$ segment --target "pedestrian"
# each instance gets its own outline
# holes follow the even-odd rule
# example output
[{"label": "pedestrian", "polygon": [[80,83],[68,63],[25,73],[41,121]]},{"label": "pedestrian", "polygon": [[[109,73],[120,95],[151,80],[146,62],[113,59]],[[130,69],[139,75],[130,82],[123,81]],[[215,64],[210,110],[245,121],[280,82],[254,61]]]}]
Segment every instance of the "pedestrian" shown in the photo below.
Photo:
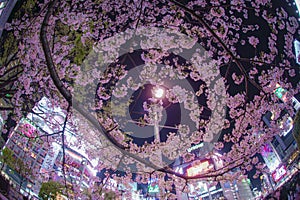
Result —
[{"label": "pedestrian", "polygon": [[290,189],[288,193],[288,200],[293,200],[294,198],[294,193],[292,189]]}]

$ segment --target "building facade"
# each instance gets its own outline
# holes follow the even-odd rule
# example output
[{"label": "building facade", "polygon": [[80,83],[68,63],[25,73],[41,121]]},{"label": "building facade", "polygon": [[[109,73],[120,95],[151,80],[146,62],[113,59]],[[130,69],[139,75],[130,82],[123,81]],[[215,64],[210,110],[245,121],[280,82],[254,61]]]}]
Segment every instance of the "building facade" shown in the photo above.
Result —
[{"label": "building facade", "polygon": [[[287,112],[282,112],[281,116],[277,122],[282,127],[286,127],[284,131],[274,137],[272,141],[264,145],[261,150],[261,154],[270,172],[270,174],[264,176],[267,181],[265,181],[271,191],[281,186],[295,171],[295,165],[297,165],[297,159],[299,156],[299,151],[294,137],[292,133],[293,129],[293,116],[289,116]],[[282,103],[292,103],[293,107],[296,112],[300,110],[300,104],[297,95],[290,98],[288,98],[288,91],[287,91],[279,85],[277,85],[277,88],[274,92],[275,94]],[[269,128],[271,125],[271,121],[274,120],[272,111],[269,111],[262,119]]]},{"label": "building facade", "polygon": [[[61,138],[60,134],[52,134],[62,130],[62,126],[64,122],[64,116],[58,108],[52,108],[47,98],[42,98],[33,109],[33,113],[28,114],[26,118],[21,119],[14,130],[10,135],[4,147],[12,150],[15,160],[22,160],[22,166],[16,166],[17,169],[21,168],[24,170],[17,170],[6,167],[4,171],[9,179],[11,179],[16,185],[20,185],[20,192],[29,194],[29,195],[37,197],[42,183],[47,181],[56,177],[57,181],[61,181],[63,160],[63,152],[65,152],[65,170],[69,184],[81,185],[82,187],[88,187],[91,183],[91,177],[96,176],[91,163],[87,158],[77,151],[68,146],[64,146],[64,150],[59,138]],[[77,137],[67,128],[65,132],[66,140],[73,140]]]}]

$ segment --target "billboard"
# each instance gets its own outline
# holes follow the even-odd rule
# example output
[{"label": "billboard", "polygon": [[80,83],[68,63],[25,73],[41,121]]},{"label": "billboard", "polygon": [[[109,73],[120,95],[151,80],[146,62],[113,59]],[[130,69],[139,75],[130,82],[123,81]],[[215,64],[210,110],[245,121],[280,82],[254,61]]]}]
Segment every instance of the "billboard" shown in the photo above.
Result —
[{"label": "billboard", "polygon": [[273,180],[276,182],[280,181],[287,173],[286,167],[287,166],[283,165],[277,168],[276,169],[272,174]]},{"label": "billboard", "polygon": [[270,170],[271,172],[273,171],[280,165],[280,161],[278,157],[274,151],[273,150],[272,146],[269,143],[265,144],[265,145],[261,147],[261,154],[267,166]]}]

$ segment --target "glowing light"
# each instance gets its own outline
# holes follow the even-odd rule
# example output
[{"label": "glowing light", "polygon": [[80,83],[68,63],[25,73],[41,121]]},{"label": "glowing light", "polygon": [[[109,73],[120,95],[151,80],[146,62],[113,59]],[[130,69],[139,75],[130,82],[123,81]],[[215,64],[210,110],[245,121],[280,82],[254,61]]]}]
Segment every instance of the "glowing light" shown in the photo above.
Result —
[{"label": "glowing light", "polygon": [[277,182],[281,180],[287,173],[286,168],[283,164],[282,166],[276,169],[272,174],[272,176],[275,182]]},{"label": "glowing light", "polygon": [[159,87],[158,87],[154,89],[153,93],[155,98],[162,98],[164,95],[164,89]]},{"label": "glowing light", "polygon": [[292,130],[293,126],[293,119],[291,117],[287,117],[289,118],[285,121],[281,121],[280,124],[280,128],[284,128],[285,125],[287,128],[288,129],[284,131],[279,135],[283,136],[281,135],[285,136]]},{"label": "glowing light", "polygon": [[263,155],[263,159],[265,162],[267,166],[270,170],[272,172],[280,165],[280,161],[276,154],[273,150],[272,146],[268,143],[264,145],[261,149],[261,154]]},{"label": "glowing light", "polygon": [[298,11],[300,10],[300,0],[295,0],[295,1]]},{"label": "glowing light", "polygon": [[204,144],[202,143],[198,143],[200,144],[197,144],[187,149],[188,152],[190,152],[194,150],[198,149],[204,146]]},{"label": "glowing light", "polygon": [[213,170],[213,166],[214,167],[207,159],[206,161],[202,161],[202,162],[196,165],[192,166],[187,169],[187,175],[190,176],[194,176],[198,175],[202,173],[205,173],[211,170]]}]

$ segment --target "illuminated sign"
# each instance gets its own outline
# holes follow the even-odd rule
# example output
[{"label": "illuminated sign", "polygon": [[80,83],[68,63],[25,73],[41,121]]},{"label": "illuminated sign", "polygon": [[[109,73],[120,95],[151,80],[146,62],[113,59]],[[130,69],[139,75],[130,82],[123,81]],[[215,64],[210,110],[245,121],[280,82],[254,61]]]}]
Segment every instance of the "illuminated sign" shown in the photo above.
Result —
[{"label": "illuminated sign", "polygon": [[187,169],[187,175],[190,176],[195,176],[200,174],[203,173],[207,172],[214,169],[214,165],[212,164],[211,163],[209,160],[204,160],[206,161],[200,161],[202,162],[197,161],[195,162],[199,162],[199,164],[197,163],[198,164],[193,165]]},{"label": "illuminated sign", "polygon": [[289,160],[288,161],[289,165],[290,164],[296,159],[299,154],[299,150],[296,151],[291,155]]},{"label": "illuminated sign", "polygon": [[175,170],[176,173],[183,174],[183,168],[179,167],[178,166]]},{"label": "illuminated sign", "polygon": [[151,193],[159,193],[159,189],[158,185],[154,185],[154,186],[149,185],[148,188],[148,192]]},{"label": "illuminated sign", "polygon": [[267,166],[270,170],[271,172],[275,170],[280,164],[280,160],[279,159],[273,150],[273,149],[270,144],[266,143],[268,144],[265,144],[265,145],[261,147],[261,154]]},{"label": "illuminated sign", "polygon": [[285,125],[285,127],[288,128],[279,135],[281,136],[283,135],[284,136],[292,130],[293,126],[293,119],[290,117],[289,116],[285,122],[283,121],[280,122],[280,128],[284,128],[284,123]]},{"label": "illuminated sign", "polygon": [[195,192],[199,195],[203,194],[207,192],[208,192],[208,188],[207,183],[203,182],[197,182],[199,183],[195,186],[192,184],[189,185],[190,191],[191,194],[190,195],[193,193]]},{"label": "illuminated sign", "polygon": [[276,169],[272,174],[272,176],[275,182],[277,182],[281,180],[287,173],[286,168],[283,164],[282,166]]},{"label": "illuminated sign", "polygon": [[159,193],[159,186],[156,184],[154,183],[158,181],[158,179],[156,178],[153,179],[150,179],[148,182],[148,192],[151,193]]},{"label": "illuminated sign", "polygon": [[294,97],[292,97],[292,99],[293,105],[295,110],[299,110],[300,108],[300,102]]},{"label": "illuminated sign", "polygon": [[198,149],[204,146],[203,143],[199,143],[199,144],[193,146],[187,149],[188,152],[190,152],[194,150]]},{"label": "illuminated sign", "polygon": [[281,85],[278,84],[276,85],[277,87],[274,92],[276,96],[284,102],[288,101],[287,100],[287,96],[286,98],[287,92],[288,91],[283,88],[279,86]]}]

